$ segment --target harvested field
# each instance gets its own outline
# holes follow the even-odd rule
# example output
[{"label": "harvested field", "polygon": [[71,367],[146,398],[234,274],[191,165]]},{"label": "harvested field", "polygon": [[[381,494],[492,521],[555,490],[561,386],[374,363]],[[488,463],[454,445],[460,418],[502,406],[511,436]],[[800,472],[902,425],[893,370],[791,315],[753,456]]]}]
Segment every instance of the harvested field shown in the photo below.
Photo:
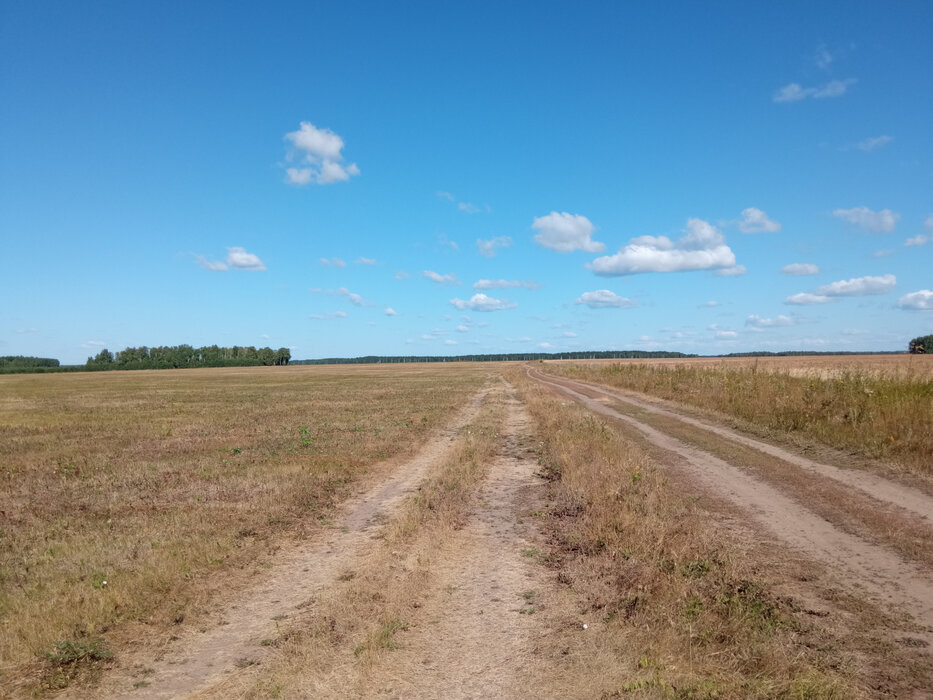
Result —
[{"label": "harvested field", "polygon": [[[767,430],[739,432],[735,421],[679,403],[620,388],[610,367],[503,363],[234,369],[0,377],[2,653],[0,684],[10,696],[119,697],[623,697],[904,697],[931,690],[933,484],[921,468],[900,476],[864,451],[855,459],[802,431],[790,442]],[[634,372],[717,372],[721,370],[669,369],[666,363]],[[872,374],[872,382],[905,382]]]}]

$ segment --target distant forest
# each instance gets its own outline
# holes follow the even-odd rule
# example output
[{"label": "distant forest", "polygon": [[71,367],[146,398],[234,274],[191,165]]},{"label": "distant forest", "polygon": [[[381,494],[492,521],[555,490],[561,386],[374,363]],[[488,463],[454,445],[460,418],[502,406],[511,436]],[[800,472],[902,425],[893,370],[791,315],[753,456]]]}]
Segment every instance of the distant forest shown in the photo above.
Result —
[{"label": "distant forest", "polygon": [[258,349],[251,346],[220,347],[216,345],[197,348],[185,344],[177,346],[139,347],[127,348],[114,354],[104,348],[96,356],[88,358],[84,369],[95,370],[122,369],[153,369],[246,366],[288,365],[291,358],[290,350],[286,347],[275,350],[267,347]]},{"label": "distant forest", "polygon": [[384,364],[430,362],[480,362],[503,361],[527,361],[569,359],[619,359],[642,358],[685,358],[697,356],[677,352],[628,350],[626,351],[580,351],[556,353],[516,353],[480,354],[448,356],[366,356],[351,358],[328,358],[305,360],[297,360],[291,363],[295,365],[345,364]]}]

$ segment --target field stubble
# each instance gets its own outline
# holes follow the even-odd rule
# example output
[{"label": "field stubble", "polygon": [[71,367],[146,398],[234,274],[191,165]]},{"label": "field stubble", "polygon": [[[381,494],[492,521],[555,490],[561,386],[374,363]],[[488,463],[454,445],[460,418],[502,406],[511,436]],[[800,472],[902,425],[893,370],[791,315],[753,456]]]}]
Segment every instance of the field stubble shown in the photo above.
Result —
[{"label": "field stubble", "polygon": [[54,375],[20,375],[0,378],[0,611],[0,684],[61,686],[109,658],[109,648],[132,642],[126,635],[156,633],[204,613],[210,601],[258,572],[283,535],[305,536],[326,519],[331,509],[372,468],[410,455],[489,377],[488,367],[461,364],[455,369],[426,366],[397,367],[265,368]]}]

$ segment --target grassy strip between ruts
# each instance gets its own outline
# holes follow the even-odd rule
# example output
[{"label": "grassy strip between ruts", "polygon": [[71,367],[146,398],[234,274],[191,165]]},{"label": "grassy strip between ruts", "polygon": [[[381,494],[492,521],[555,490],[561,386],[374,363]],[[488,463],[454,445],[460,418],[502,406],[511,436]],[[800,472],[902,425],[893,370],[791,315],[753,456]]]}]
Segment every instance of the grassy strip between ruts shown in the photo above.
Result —
[{"label": "grassy strip between ruts", "polygon": [[329,587],[309,603],[309,616],[283,630],[279,637],[267,641],[280,651],[279,657],[252,672],[242,673],[211,689],[200,697],[359,697],[366,694],[368,669],[403,642],[411,618],[435,585],[433,563],[438,553],[451,543],[453,535],[463,524],[498,446],[505,410],[503,385],[491,390],[477,418],[461,429],[453,448],[444,460],[433,466],[415,496],[409,499],[386,525],[382,537],[357,567],[342,574],[337,585]]},{"label": "grassy strip between ruts", "polygon": [[624,437],[620,430],[575,404],[564,402],[518,373],[509,378],[517,384],[538,426],[544,471],[552,478],[552,504],[548,519],[556,546],[550,555],[559,577],[581,597],[584,606],[606,624],[591,656],[599,659],[589,679],[595,694],[610,697],[638,694],[651,697],[696,698],[740,698],[789,697],[851,698],[865,695],[845,674],[847,659],[834,651],[813,651],[818,634],[794,614],[790,604],[771,593],[766,564],[757,564],[730,542],[692,498],[676,489],[654,465],[646,452]]},{"label": "grassy strip between ruts", "polygon": [[300,536],[313,528],[373,465],[409,456],[463,405],[490,373],[483,366],[438,367],[410,365],[405,367],[259,368],[3,376],[0,405],[0,682],[2,687],[59,687],[118,653],[130,627],[138,634],[158,635],[205,612],[211,600],[258,573],[286,533]]},{"label": "grassy strip between ruts", "polygon": [[636,391],[727,415],[764,429],[803,436],[835,448],[851,450],[870,457],[885,459],[919,473],[930,474],[933,467],[933,382],[921,373],[888,375],[846,370],[843,358],[834,376],[793,376],[789,373],[757,371],[755,367],[696,367],[685,365],[551,363],[546,365],[547,371],[558,375]]}]

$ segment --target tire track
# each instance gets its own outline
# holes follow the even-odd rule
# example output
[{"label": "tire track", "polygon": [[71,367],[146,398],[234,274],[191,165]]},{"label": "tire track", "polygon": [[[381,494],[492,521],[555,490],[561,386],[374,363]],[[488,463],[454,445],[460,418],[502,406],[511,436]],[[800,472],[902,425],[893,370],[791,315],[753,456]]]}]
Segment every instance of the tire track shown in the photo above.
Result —
[{"label": "tire track", "polygon": [[[434,438],[414,457],[396,469],[391,476],[362,495],[346,501],[330,532],[321,540],[294,548],[280,557],[261,584],[243,592],[225,611],[220,622],[206,631],[187,630],[168,653],[157,660],[143,652],[129,657],[101,683],[95,694],[104,697],[148,698],[174,698],[188,696],[220,681],[239,666],[258,663],[270,650],[260,645],[262,639],[275,636],[277,620],[297,616],[313,595],[333,581],[356,561],[365,558],[373,545],[371,528],[397,508],[407,494],[415,489],[431,465],[445,458],[459,430],[476,416],[491,388],[481,390],[447,428]],[[133,687],[139,677],[131,673],[134,665],[152,668],[145,687]],[[76,697],[68,692],[64,697]]]},{"label": "tire track", "polygon": [[[550,377],[529,369],[529,377],[566,395],[593,411],[636,428],[653,444],[684,459],[683,469],[702,485],[739,506],[778,538],[834,570],[847,585],[868,592],[876,599],[904,610],[929,632],[933,632],[933,584],[929,572],[904,561],[887,548],[872,544],[838,529],[779,490],[718,458],[666,434],[634,418],[614,410],[586,393],[614,394],[582,383]],[[628,402],[628,397],[615,397]]]}]

